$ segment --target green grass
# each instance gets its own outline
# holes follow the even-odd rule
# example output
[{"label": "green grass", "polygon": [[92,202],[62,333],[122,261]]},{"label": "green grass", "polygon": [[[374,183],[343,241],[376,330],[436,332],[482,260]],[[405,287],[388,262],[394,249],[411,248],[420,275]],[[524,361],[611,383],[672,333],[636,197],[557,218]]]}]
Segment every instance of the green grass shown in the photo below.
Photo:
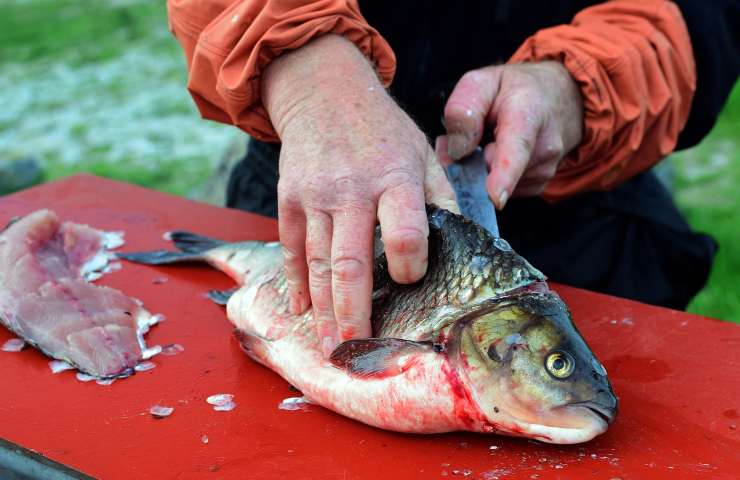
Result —
[{"label": "green grass", "polygon": [[[49,180],[84,171],[182,195],[187,194],[213,171],[214,164],[236,132],[232,128],[201,121],[185,89],[186,73],[182,52],[167,30],[165,1],[135,0],[2,0],[0,8],[0,158],[36,157],[42,162]],[[674,170],[677,202],[694,228],[711,234],[720,242],[720,249],[708,285],[689,306],[691,312],[740,322],[740,291],[736,279],[740,268],[740,89],[736,89],[712,133],[698,147],[673,155],[669,161]]]},{"label": "green grass", "polygon": [[[121,54],[132,43],[151,40],[153,32],[157,32],[166,20],[164,1],[117,3],[98,0],[38,0],[31,2],[3,2],[0,6],[0,59],[4,62],[34,62],[44,58],[63,58],[69,62],[81,63],[107,60]],[[174,42],[153,42],[157,48],[176,49]]]},{"label": "green grass", "polygon": [[187,194],[207,177],[237,131],[233,128],[201,120],[184,86],[187,79],[184,56],[168,30],[165,2],[142,0],[22,0],[0,1],[0,105],[0,159],[33,157],[40,161],[49,180],[84,171],[182,195]]},{"label": "green grass", "polygon": [[695,313],[728,320],[740,323],[740,286],[738,282],[740,265],[740,84],[737,84],[715,128],[697,147],[674,155],[671,160],[676,176],[676,200],[693,228],[710,234],[718,240],[720,247],[707,287],[691,302],[688,311]]}]

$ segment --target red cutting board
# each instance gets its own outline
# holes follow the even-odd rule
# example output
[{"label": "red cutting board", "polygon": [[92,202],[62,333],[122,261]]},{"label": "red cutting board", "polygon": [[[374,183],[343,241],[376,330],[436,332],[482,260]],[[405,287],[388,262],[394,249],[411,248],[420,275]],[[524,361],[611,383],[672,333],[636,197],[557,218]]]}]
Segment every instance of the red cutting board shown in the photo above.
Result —
[{"label": "red cutting board", "polygon": [[[44,356],[31,348],[18,353],[0,352],[0,437],[98,478],[329,479],[427,478],[536,479],[563,478],[633,479],[688,478],[737,479],[740,472],[740,326],[567,287],[555,286],[572,310],[576,324],[608,371],[622,409],[608,433],[581,446],[555,446],[519,439],[479,434],[410,435],[377,430],[312,405],[308,411],[284,411],[277,408],[282,399],[298,395],[279,376],[249,360],[239,348],[223,309],[203,297],[207,289],[228,289],[233,283],[221,273],[199,266],[157,268],[129,264],[99,281],[141,299],[150,311],[164,314],[167,320],[150,331],[149,344],[179,343],[186,349],[177,356],[155,356],[156,368],[106,386],[79,382],[71,371],[53,375]],[[169,247],[162,234],[173,229],[184,229],[229,240],[246,239],[276,240],[276,222],[238,211],[210,206],[129,185],[83,174],[0,199],[0,223],[40,208],[52,208],[63,218],[110,230],[125,230],[127,251]],[[234,393],[237,409],[217,413],[204,399],[214,393]],[[157,421],[147,411],[154,404],[176,407],[172,416]],[[12,335],[0,326],[0,345]],[[164,275],[167,283],[152,283]]]}]

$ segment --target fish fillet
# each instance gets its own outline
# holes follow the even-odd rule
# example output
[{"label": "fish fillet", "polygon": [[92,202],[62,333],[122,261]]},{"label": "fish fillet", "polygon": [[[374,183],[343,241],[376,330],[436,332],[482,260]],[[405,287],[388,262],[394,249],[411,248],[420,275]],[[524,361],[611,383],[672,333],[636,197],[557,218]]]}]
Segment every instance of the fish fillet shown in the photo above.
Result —
[{"label": "fish fillet", "polygon": [[140,303],[117,290],[88,283],[109,270],[112,254],[107,251],[123,244],[122,233],[100,231],[84,225],[60,221],[53,211],[39,210],[11,223],[0,236],[0,322],[24,340],[49,356],[70,363],[86,374],[101,378],[129,376],[138,362],[144,359],[147,350],[142,336],[158,319],[142,307]]}]

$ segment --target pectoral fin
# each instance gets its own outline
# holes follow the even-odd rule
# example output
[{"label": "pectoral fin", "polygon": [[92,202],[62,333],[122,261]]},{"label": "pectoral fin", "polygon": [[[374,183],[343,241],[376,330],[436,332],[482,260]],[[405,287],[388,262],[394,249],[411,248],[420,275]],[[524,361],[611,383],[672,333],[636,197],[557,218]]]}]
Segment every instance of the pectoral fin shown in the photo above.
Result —
[{"label": "pectoral fin", "polygon": [[365,377],[384,377],[393,376],[401,373],[413,365],[419,354],[435,351],[431,342],[421,342],[392,338],[369,338],[367,339],[346,341],[337,346],[330,357],[330,361],[335,367],[343,369],[354,376]]}]

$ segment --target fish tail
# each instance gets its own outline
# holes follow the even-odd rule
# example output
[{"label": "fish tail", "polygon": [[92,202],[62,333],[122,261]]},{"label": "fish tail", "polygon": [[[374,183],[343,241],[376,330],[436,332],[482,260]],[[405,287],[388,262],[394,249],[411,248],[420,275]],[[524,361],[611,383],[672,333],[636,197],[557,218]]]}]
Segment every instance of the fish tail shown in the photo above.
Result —
[{"label": "fish tail", "polygon": [[183,252],[190,254],[201,254],[207,251],[223,245],[228,242],[208,237],[185,231],[174,231],[170,232],[170,236],[175,246]]},{"label": "fish tail", "polygon": [[116,253],[116,257],[137,263],[153,265],[158,265],[192,261],[207,261],[202,254],[161,250],[156,251],[123,253]]}]

